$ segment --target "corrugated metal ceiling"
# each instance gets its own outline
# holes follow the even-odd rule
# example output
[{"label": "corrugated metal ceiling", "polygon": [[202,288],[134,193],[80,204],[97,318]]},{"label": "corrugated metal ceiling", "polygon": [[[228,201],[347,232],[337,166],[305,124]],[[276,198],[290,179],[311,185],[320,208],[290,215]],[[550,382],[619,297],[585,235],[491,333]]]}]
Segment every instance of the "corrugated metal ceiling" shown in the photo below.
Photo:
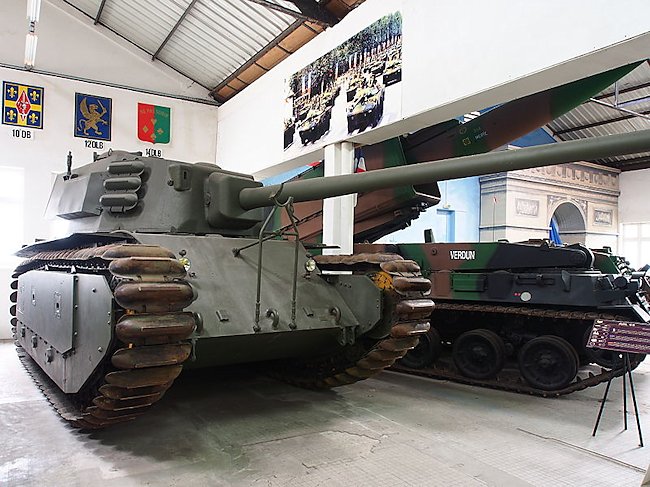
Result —
[{"label": "corrugated metal ceiling", "polygon": [[333,25],[364,0],[215,0],[141,0],[137,2],[126,0],[63,0],[91,18],[95,24],[107,28],[146,52],[155,60],[162,62],[208,89],[217,101],[222,102],[233,96],[322,31],[329,25]]},{"label": "corrugated metal ceiling", "polygon": [[[562,141],[650,129],[650,61],[646,61],[619,81],[615,86],[610,87],[592,99],[546,125],[554,139]],[[625,170],[640,169],[650,167],[650,152],[632,155],[615,157],[594,161],[599,163]]]},{"label": "corrugated metal ceiling", "polygon": [[258,5],[239,0],[208,2],[201,0],[196,3],[160,55],[160,59],[168,63],[182,65],[186,74],[203,85],[211,88],[216,85],[215,81],[223,80],[271,41],[295,20],[287,15],[272,11]]},{"label": "corrugated metal ceiling", "polygon": [[[208,89],[217,101],[223,102],[235,95],[325,29],[329,25],[333,25],[365,0],[140,0],[136,2],[127,0],[63,0],[91,18],[95,24],[109,29],[151,55],[154,62],[162,62]],[[548,124],[547,128],[556,140],[570,140],[650,128],[650,62],[647,61],[617,83],[617,90],[612,86],[590,101]],[[625,170],[650,167],[650,152],[638,155],[609,158],[597,162]]]},{"label": "corrugated metal ceiling", "polygon": [[121,0],[114,0],[105,2],[100,21],[145,50],[150,53],[154,53],[190,4],[192,0],[167,0],[154,3],[148,2],[132,2]]}]

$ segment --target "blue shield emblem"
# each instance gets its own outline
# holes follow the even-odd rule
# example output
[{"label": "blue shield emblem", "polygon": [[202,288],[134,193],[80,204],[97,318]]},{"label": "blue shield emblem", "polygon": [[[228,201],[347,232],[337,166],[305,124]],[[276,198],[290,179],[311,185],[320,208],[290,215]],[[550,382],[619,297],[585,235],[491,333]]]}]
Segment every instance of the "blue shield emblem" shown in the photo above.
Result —
[{"label": "blue shield emblem", "polygon": [[107,141],[111,140],[112,99],[108,98],[79,93],[75,93],[75,126],[74,135],[77,137]]},{"label": "blue shield emblem", "polygon": [[25,85],[17,83],[3,81],[2,124],[38,129],[43,129],[43,104],[44,88],[35,86]]}]

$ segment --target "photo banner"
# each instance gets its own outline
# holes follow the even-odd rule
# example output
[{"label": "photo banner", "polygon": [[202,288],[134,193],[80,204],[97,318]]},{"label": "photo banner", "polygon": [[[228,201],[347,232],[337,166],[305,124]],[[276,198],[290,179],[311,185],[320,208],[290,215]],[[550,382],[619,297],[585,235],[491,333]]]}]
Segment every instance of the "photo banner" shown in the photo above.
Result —
[{"label": "photo banner", "polygon": [[378,20],[312,63],[292,75],[285,83],[284,147],[286,157],[294,157],[318,147],[348,139],[355,135],[401,119],[402,41],[402,17],[400,12],[395,12]]}]

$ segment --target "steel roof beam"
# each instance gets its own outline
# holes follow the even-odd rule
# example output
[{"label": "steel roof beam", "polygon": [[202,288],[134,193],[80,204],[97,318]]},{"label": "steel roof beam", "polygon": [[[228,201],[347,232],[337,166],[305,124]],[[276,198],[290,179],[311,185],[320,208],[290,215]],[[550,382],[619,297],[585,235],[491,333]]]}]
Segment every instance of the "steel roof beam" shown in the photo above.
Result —
[{"label": "steel roof beam", "polygon": [[623,171],[630,171],[635,170],[646,169],[650,167],[650,156],[641,156],[637,157],[628,159],[622,159],[617,161],[607,162],[606,161],[606,165],[615,167]]},{"label": "steel roof beam", "polygon": [[298,11],[294,10],[272,2],[269,0],[247,0],[270,9],[278,11],[291,16],[300,20],[313,22],[328,27],[332,27],[340,21],[335,15],[325,9],[314,0],[288,0],[292,3],[300,10]]},{"label": "steel roof beam", "polygon": [[100,18],[101,16],[107,0],[102,0],[95,18],[94,20],[94,24],[96,25],[100,22]]},{"label": "steel roof beam", "polygon": [[[278,45],[289,35],[302,25],[303,25],[303,21],[297,20],[289,26],[280,34],[254,55],[215,87],[210,90],[210,95],[221,103],[226,100],[219,100],[216,98],[219,90],[226,86],[241,73],[248,69],[252,64],[258,65],[257,61]],[[268,71],[268,69],[260,66],[263,70]]]},{"label": "steel roof beam", "polygon": [[337,24],[341,19],[336,16],[324,8],[315,0],[289,0],[304,14],[317,21],[320,21],[331,27]]},{"label": "steel roof beam", "polygon": [[[650,87],[650,82],[647,82],[640,84],[621,89],[618,90],[619,95],[636,91],[640,91],[646,88]],[[598,95],[592,98],[600,100],[611,97],[615,96],[614,92],[610,93]]]},{"label": "steel roof beam", "polygon": [[[553,132],[553,135],[559,136],[565,134],[593,128],[601,126],[620,122],[636,118],[638,116],[630,114],[614,118],[601,120],[598,121],[564,129]],[[646,116],[650,115],[650,111],[639,112],[640,115]]]},{"label": "steel roof beam", "polygon": [[156,51],[152,56],[152,61],[156,59],[161,51],[165,46],[176,31],[180,25],[184,20],[197,1],[198,0],[192,0],[181,16],[166,37]]},{"label": "steel roof beam", "polygon": [[[111,32],[111,33],[139,49],[148,55],[152,53],[130,39],[121,34],[112,28],[102,23],[101,26]],[[187,78],[209,91],[210,88],[198,80],[185,73],[178,67],[161,60],[157,60],[183,76]],[[65,3],[90,19],[94,19],[95,18],[73,3],[69,0],[61,0]],[[94,81],[92,82],[98,83],[98,81]]]},{"label": "steel roof beam", "polygon": [[605,107],[612,109],[617,110],[624,113],[650,120],[650,116],[649,116],[642,112],[638,112],[630,110],[623,108],[619,105],[615,105],[597,100],[593,98],[590,98],[589,101],[593,102]]}]

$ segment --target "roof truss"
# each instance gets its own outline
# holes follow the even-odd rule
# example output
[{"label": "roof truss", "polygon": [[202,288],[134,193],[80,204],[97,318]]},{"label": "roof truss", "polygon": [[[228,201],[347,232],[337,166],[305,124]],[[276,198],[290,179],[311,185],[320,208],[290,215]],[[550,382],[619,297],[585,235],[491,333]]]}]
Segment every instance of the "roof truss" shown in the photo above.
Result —
[{"label": "roof truss", "polygon": [[298,11],[291,9],[268,0],[246,0],[263,6],[269,9],[278,11],[296,18],[300,20],[313,22],[324,27],[329,27],[333,26],[341,20],[338,17],[324,8],[316,0],[288,0],[298,8]]}]

